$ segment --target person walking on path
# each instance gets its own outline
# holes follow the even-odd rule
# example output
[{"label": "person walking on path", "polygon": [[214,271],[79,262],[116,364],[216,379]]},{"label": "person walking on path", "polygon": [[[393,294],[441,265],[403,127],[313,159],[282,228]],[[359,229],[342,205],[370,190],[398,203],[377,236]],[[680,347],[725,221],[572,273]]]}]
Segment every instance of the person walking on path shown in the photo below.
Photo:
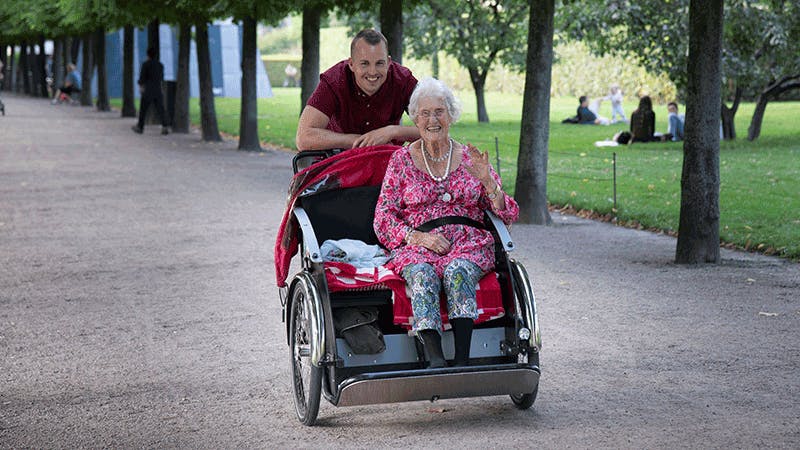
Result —
[{"label": "person walking on path", "polygon": [[140,134],[143,133],[145,119],[148,108],[152,105],[155,107],[162,123],[161,135],[168,135],[168,124],[164,109],[164,101],[162,87],[164,67],[156,58],[155,48],[149,48],[147,52],[148,59],[142,64],[138,81],[141,95],[138,124],[131,127],[133,131]]}]

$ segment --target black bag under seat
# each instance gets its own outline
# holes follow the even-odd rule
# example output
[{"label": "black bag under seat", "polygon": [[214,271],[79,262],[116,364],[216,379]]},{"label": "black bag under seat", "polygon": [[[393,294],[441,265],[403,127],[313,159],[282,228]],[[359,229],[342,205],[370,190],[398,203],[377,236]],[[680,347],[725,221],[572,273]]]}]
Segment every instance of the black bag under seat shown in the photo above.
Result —
[{"label": "black bag under seat", "polygon": [[359,307],[336,308],[333,312],[334,326],[337,336],[342,336],[355,354],[376,354],[384,351],[386,347],[383,335],[377,324],[378,318],[378,309],[375,307],[368,307],[363,306]]}]

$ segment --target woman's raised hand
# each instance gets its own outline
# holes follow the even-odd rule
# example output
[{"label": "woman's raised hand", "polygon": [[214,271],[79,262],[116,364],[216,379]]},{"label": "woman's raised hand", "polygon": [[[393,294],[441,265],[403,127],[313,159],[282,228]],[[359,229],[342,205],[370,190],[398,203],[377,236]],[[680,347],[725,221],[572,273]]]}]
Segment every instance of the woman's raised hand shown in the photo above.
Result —
[{"label": "woman's raised hand", "polygon": [[487,189],[494,186],[494,181],[491,176],[490,171],[490,166],[488,152],[482,152],[470,143],[466,144],[468,154],[473,165],[471,166],[465,164],[464,167],[470,174],[478,179]]}]

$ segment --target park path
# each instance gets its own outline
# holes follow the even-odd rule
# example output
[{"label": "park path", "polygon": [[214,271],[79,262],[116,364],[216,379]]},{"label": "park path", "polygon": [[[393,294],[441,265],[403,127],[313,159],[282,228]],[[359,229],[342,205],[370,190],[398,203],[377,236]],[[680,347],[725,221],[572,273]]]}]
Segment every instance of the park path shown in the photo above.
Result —
[{"label": "park path", "polygon": [[285,200],[291,155],[280,151],[236,152],[234,142],[202,143],[198,134],[160,136],[155,125],[139,136],[130,131],[133,120],[83,107],[51,106],[46,100],[4,96],[8,114],[0,119],[0,448],[38,447],[345,448],[403,447],[464,448],[549,448],[796,447],[800,446],[800,264],[723,249],[723,263],[703,268],[673,265],[674,238],[555,214],[553,227],[514,225],[515,257],[524,262],[536,285],[544,343],[539,398],[531,411],[517,411],[505,396],[338,409],[323,402],[318,427],[304,428],[294,418],[285,339],[272,262],[272,245]]}]

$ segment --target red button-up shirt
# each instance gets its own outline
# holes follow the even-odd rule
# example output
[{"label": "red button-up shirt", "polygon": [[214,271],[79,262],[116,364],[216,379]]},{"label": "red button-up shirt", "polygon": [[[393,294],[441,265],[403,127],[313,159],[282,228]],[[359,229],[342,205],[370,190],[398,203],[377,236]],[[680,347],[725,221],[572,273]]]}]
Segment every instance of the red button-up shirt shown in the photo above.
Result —
[{"label": "red button-up shirt", "polygon": [[329,117],[328,130],[340,133],[362,134],[389,125],[399,125],[403,114],[407,110],[410,98],[417,82],[410,70],[394,62],[390,62],[385,82],[374,95],[368,96],[357,85],[352,72],[345,60],[338,63],[320,75],[320,83],[309,99],[307,104],[317,109]]}]

